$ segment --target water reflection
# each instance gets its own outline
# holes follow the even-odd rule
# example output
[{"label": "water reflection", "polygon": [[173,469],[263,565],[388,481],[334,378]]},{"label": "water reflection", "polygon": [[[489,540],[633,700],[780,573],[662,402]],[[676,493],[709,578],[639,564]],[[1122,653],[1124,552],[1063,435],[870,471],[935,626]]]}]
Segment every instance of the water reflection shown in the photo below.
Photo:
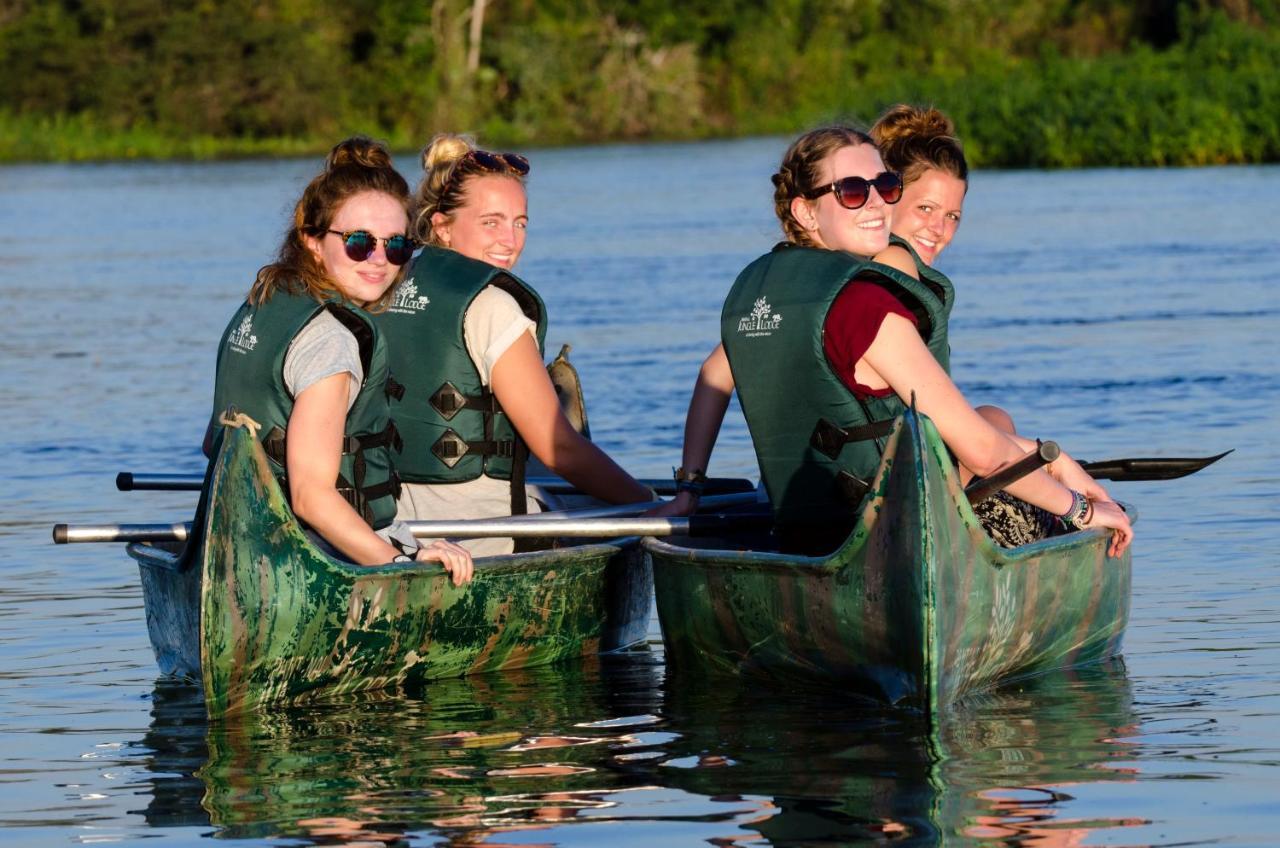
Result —
[{"label": "water reflection", "polygon": [[143,814],[151,827],[212,826],[221,839],[281,839],[296,845],[487,845],[583,842],[582,827],[628,821],[633,836],[652,827],[655,841],[674,823],[685,842],[716,845],[941,844],[1077,845],[1105,832],[1146,822],[1080,815],[1075,793],[1110,782],[1135,779],[1128,739],[1137,732],[1129,684],[1121,663],[1053,675],[972,701],[937,727],[915,715],[853,701],[826,690],[770,689],[754,681],[665,678],[658,657],[641,652],[592,664],[441,681],[411,696],[363,695],[339,703],[284,709],[208,725],[197,691],[164,683],[155,691],[152,727],[144,739],[152,798]]},{"label": "water reflection", "polygon": [[[1092,832],[1146,823],[1129,819],[1075,819],[1070,787],[1134,779],[1127,737],[1137,732],[1130,687],[1121,662],[1105,666],[1054,674],[973,700],[935,727],[917,716],[850,701],[843,704],[830,691],[777,691],[725,681],[708,688],[687,684],[669,687],[664,713],[670,724],[688,731],[672,748],[667,783],[704,796],[770,796],[774,813],[748,827],[771,845],[882,843],[929,845],[990,841],[994,844],[1077,845]],[[722,838],[738,842],[751,837],[726,831]]]}]

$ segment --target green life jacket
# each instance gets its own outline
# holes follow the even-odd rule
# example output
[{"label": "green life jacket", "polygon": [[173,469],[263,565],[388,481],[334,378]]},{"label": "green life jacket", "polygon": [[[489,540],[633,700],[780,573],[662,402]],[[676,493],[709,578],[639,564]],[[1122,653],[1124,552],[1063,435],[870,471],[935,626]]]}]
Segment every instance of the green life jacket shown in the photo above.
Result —
[{"label": "green life jacket", "polygon": [[954,286],[948,277],[923,261],[910,243],[899,236],[891,234],[890,244],[902,247],[909,253],[915,265],[919,280],[930,288],[942,302],[942,310],[947,319],[939,327],[935,327],[935,333],[941,333],[941,337],[936,338],[937,346],[930,346],[944,369],[949,372],[949,358],[950,348],[947,328],[955,299]]},{"label": "green life jacket", "polygon": [[393,413],[405,444],[396,466],[405,482],[437,484],[458,483],[483,476],[512,481],[513,514],[524,513],[523,463],[527,450],[490,390],[485,384],[467,352],[463,318],[468,307],[486,286],[493,285],[511,294],[537,328],[537,348],[542,349],[546,326],[546,312],[542,300],[532,288],[507,271],[444,248],[427,246],[416,256],[395,293],[392,305],[375,319],[389,343],[391,370],[405,391],[393,404]]},{"label": "green life jacket", "polygon": [[212,424],[215,437],[213,457],[221,445],[221,415],[231,406],[260,423],[259,437],[287,496],[285,436],[294,401],[285,386],[283,372],[287,350],[297,333],[322,310],[326,310],[354,334],[359,346],[364,378],[356,399],[347,414],[342,452],[336,488],[375,530],[394,520],[399,484],[395,474],[390,449],[398,440],[395,424],[389,419],[387,348],[369,314],[354,306],[335,302],[319,303],[310,296],[277,291],[267,302],[255,306],[246,302],[236,312],[223,335],[218,351]]},{"label": "green life jacket", "polygon": [[880,461],[884,438],[904,406],[898,396],[859,398],[842,382],[826,358],[823,341],[825,321],[832,302],[854,277],[883,286],[916,316],[921,336],[945,368],[946,312],[932,288],[890,267],[839,251],[782,245],[750,264],[736,279],[723,307],[721,335],[778,527],[848,523],[867,490]]}]

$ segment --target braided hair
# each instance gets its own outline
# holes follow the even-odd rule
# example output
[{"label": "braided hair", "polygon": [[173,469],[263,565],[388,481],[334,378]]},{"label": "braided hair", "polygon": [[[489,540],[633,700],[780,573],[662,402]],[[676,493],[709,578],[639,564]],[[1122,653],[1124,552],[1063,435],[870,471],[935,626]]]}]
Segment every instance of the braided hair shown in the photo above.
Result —
[{"label": "braided hair", "polygon": [[775,211],[787,241],[798,246],[816,246],[811,235],[794,216],[791,206],[793,200],[811,190],[822,178],[822,165],[828,157],[844,147],[875,143],[868,134],[847,125],[831,125],[806,132],[791,144],[784,155],[778,172],[773,176]]}]

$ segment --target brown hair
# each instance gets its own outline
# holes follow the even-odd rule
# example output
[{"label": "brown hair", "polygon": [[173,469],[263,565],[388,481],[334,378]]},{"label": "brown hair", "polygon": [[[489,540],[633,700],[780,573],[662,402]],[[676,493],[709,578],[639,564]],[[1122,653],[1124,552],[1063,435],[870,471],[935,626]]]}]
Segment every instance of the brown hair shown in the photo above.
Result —
[{"label": "brown hair", "polygon": [[803,246],[815,246],[811,235],[796,219],[791,209],[792,200],[815,188],[822,176],[821,165],[829,156],[846,147],[875,143],[868,134],[847,125],[833,125],[815,129],[805,133],[791,144],[784,155],[778,173],[773,175],[775,211],[788,242]]},{"label": "brown hair", "polygon": [[878,147],[887,167],[902,174],[904,186],[914,182],[927,170],[936,169],[959,179],[967,184],[968,168],[961,143],[956,136],[954,123],[942,112],[934,108],[925,108],[904,104],[898,104],[888,109],[871,129],[871,135]]},{"label": "brown hair", "polygon": [[[295,206],[290,226],[274,262],[260,269],[249,294],[250,303],[265,303],[277,289],[297,294],[306,293],[319,300],[343,296],[323,266],[306,244],[305,236],[322,237],[328,230],[339,208],[354,195],[364,192],[379,192],[397,199],[407,212],[410,198],[407,182],[393,167],[389,151],[384,144],[363,136],[355,136],[338,143],[327,156],[323,171],[312,179]],[[396,287],[393,283],[376,303],[365,305],[373,311],[381,311],[390,300]]]},{"label": "brown hair", "polygon": [[437,211],[451,220],[454,210],[464,205],[467,199],[466,187],[471,176],[494,174],[510,177],[525,186],[524,176],[512,170],[494,171],[467,154],[477,149],[474,140],[469,135],[439,134],[432,138],[421,154],[423,176],[413,196],[410,228],[412,237],[420,243],[440,245],[432,219]]}]

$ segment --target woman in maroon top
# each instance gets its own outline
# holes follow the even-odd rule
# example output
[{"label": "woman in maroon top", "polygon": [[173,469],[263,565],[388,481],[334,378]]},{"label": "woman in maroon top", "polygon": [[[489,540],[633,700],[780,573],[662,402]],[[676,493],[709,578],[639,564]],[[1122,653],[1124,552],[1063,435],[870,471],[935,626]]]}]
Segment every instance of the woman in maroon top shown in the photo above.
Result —
[{"label": "woman in maroon top", "polygon": [[[914,317],[894,298],[873,285],[854,279],[835,300],[824,322],[824,347],[830,363],[850,391],[868,396],[895,393],[904,399],[914,398],[916,407],[932,419],[942,437],[966,469],[983,476],[1024,455],[1023,447],[1009,434],[993,426],[968,403],[918,335]],[[806,133],[790,146],[775,177],[775,210],[789,243],[870,257],[913,277],[919,276],[908,251],[888,248],[894,208],[880,196],[873,182],[886,168],[869,136],[846,127],[828,127]],[[1007,487],[1010,493],[1055,515],[1071,517],[1075,527],[1107,527],[1114,530],[1110,554],[1119,555],[1133,538],[1129,519],[1098,484],[1064,453],[1057,461]],[[680,478],[693,479],[704,475],[735,382],[722,344],[704,362],[689,406]],[[832,190],[813,198],[813,187],[831,185],[847,177],[860,177],[869,183],[864,202],[851,208]],[[686,514],[697,508],[697,487],[683,489],[659,514]]]}]

